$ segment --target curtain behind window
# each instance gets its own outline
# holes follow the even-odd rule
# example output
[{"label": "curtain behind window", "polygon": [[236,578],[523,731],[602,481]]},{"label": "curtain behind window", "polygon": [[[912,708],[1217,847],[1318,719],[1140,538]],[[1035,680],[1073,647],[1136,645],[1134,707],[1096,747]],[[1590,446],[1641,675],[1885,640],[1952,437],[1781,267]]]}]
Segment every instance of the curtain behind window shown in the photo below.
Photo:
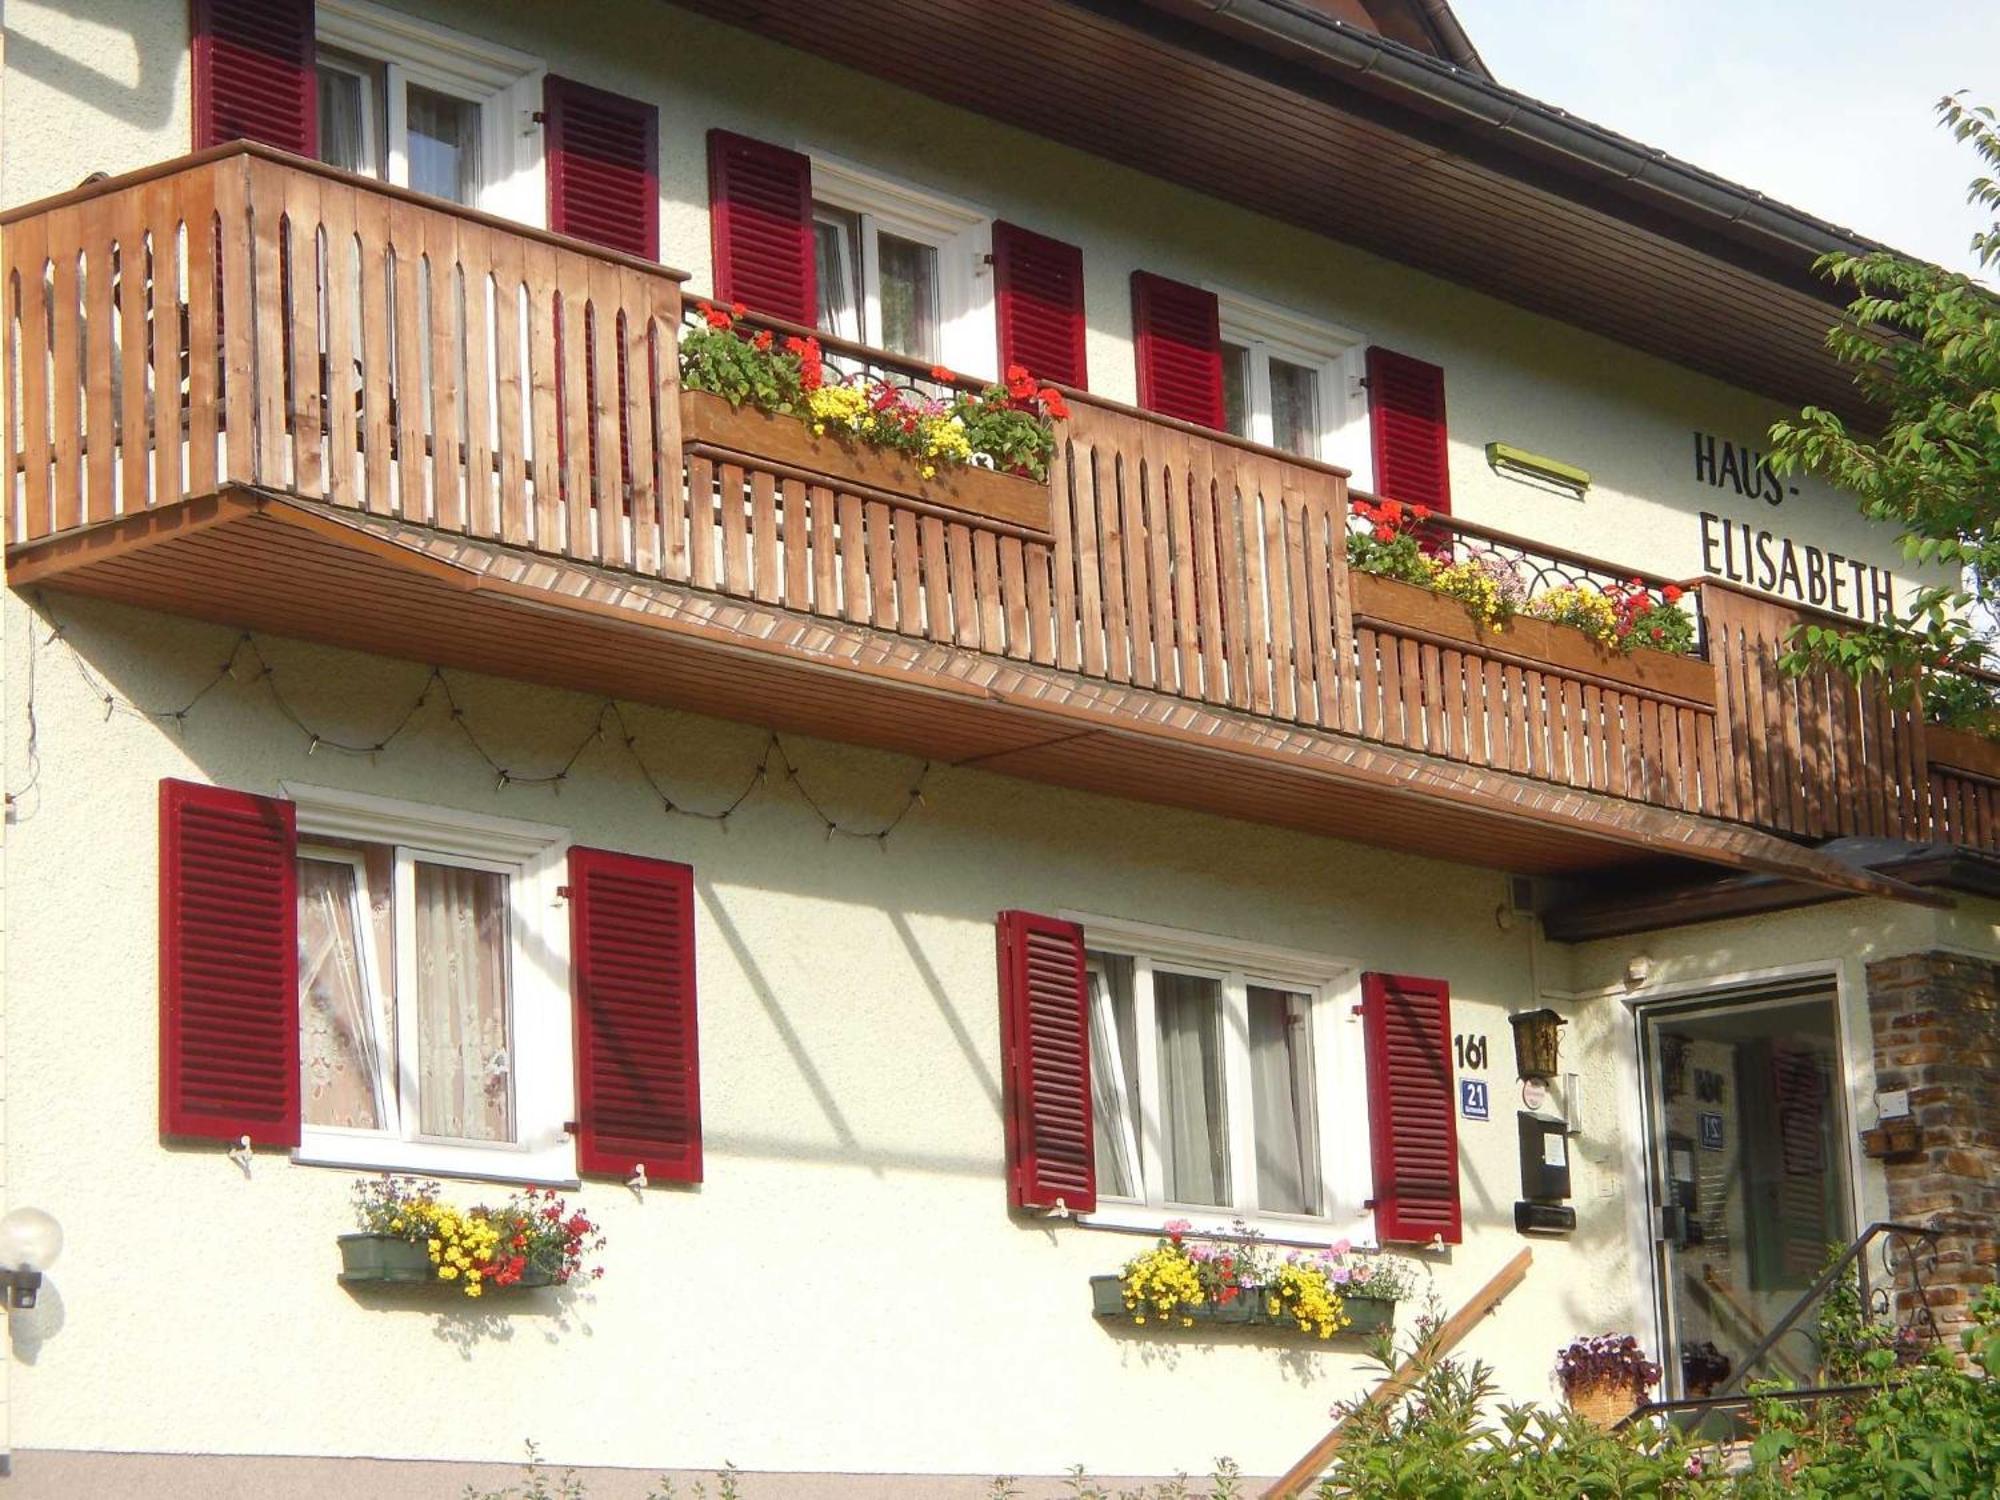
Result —
[{"label": "curtain behind window", "polygon": [[1153,976],[1167,1163],[1168,1197],[1177,1203],[1223,1205],[1228,1201],[1227,1143],[1223,1101],[1220,995],[1215,980],[1157,970]]},{"label": "curtain behind window", "polygon": [[375,1011],[362,956],[356,870],[352,865],[320,859],[298,861],[301,1045],[301,1086],[306,1124],[379,1130],[387,1123],[378,1086],[380,1052],[373,1018]]},{"label": "curtain behind window", "polygon": [[515,1141],[511,1058],[511,1021],[507,974],[507,879],[494,873],[418,861],[415,868],[416,995],[421,1132],[426,1135],[460,1140]]},{"label": "curtain behind window", "polygon": [[1252,984],[1247,993],[1259,1208],[1271,1211],[1308,1214],[1320,1211],[1312,1091],[1313,1069],[1304,997]]},{"label": "curtain behind window", "polygon": [[1129,958],[1093,956],[1088,978],[1095,1156],[1100,1196],[1135,1198],[1143,1197],[1137,1138],[1139,1112],[1135,1012],[1131,988],[1132,963]]}]

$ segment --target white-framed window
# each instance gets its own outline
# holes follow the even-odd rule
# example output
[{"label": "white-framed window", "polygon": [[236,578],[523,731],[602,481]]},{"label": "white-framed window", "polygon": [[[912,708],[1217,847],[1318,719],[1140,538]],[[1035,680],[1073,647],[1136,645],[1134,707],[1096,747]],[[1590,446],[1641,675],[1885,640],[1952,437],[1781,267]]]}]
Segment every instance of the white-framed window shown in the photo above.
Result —
[{"label": "white-framed window", "polygon": [[538,58],[363,0],[318,0],[316,20],[320,156],[332,165],[538,226],[546,218],[539,110],[544,65]]},{"label": "white-framed window", "polygon": [[1265,445],[1350,468],[1358,487],[1367,488],[1370,470],[1364,371],[1365,340],[1358,334],[1226,291],[1218,291],[1226,428],[1237,435]]},{"label": "white-framed window", "polygon": [[1240,1218],[1274,1240],[1307,1243],[1373,1240],[1372,1225],[1363,1206],[1370,1190],[1363,1042],[1358,1016],[1359,976],[1353,966],[1326,958],[1115,919],[1070,913],[1085,928],[1098,1203],[1086,1223],[1147,1230],[1184,1216],[1205,1229]]},{"label": "white-framed window", "polygon": [[977,376],[995,375],[990,216],[973,207],[917,189],[817,152],[811,156],[816,266],[819,291],[818,326],[825,332]]},{"label": "white-framed window", "polygon": [[574,1149],[567,1131],[574,1096],[566,914],[559,892],[569,835],[562,829],[321,788],[286,786],[297,811],[302,1123],[298,1161],[347,1167],[555,1182],[575,1180]]}]

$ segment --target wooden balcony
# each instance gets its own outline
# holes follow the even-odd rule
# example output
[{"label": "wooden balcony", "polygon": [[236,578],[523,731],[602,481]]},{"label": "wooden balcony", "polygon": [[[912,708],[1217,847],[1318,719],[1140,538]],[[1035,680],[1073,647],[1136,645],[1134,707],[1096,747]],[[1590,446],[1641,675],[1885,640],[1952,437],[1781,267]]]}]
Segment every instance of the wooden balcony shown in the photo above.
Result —
[{"label": "wooden balcony", "polygon": [[[1047,487],[986,474],[923,482],[880,455],[854,455],[678,389],[679,274],[241,144],[4,214],[9,577],[237,625],[720,714],[1044,781],[1213,811],[1529,874],[1639,866],[1672,878],[1720,865],[1848,891],[1913,892],[1810,847],[1842,833],[1992,845],[2000,778],[1983,743],[1930,753],[1922,721],[1842,682],[1780,678],[1773,649],[1795,616],[1751,595],[1702,590],[1710,659],[1605,654],[1565,629],[1528,620],[1492,635],[1438,596],[1348,571],[1344,473],[1074,392]],[[1464,526],[1453,544],[1510,551],[1563,578],[1605,577],[1605,565]]]}]

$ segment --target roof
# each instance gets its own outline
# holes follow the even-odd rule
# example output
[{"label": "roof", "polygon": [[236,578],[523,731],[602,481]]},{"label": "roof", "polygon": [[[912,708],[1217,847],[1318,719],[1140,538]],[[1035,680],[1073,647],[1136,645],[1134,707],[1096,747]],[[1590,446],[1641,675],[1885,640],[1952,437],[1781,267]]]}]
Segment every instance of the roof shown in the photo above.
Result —
[{"label": "roof", "polygon": [[[1449,60],[1451,12],[1412,0],[1092,0],[821,0],[810,6],[744,6],[733,0],[679,0],[684,6],[898,84],[1554,317],[1790,405],[1817,403],[1865,423],[1868,411],[1848,372],[1824,347],[1845,298],[1812,269],[1818,254],[1878,248],[1851,232],[1500,85],[1480,67]],[[1420,12],[1430,29],[1425,47],[1396,40]],[[1366,24],[1333,14],[1361,4]]]}]

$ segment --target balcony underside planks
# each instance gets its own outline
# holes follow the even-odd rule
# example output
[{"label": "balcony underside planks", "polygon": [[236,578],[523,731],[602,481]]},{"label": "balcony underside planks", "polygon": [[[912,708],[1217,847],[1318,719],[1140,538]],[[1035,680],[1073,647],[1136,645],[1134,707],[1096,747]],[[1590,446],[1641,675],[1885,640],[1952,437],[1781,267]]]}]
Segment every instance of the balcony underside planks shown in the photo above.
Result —
[{"label": "balcony underside planks", "polygon": [[1706,865],[1774,873],[1848,892],[1939,901],[1750,828],[1420,755],[1065,672],[711,594],[276,495],[240,489],[14,549],[8,569],[15,587],[47,586],[161,611],[381,654],[675,707],[1091,791],[1193,809],[1449,860],[1538,875],[1655,866],[1663,877]]}]

